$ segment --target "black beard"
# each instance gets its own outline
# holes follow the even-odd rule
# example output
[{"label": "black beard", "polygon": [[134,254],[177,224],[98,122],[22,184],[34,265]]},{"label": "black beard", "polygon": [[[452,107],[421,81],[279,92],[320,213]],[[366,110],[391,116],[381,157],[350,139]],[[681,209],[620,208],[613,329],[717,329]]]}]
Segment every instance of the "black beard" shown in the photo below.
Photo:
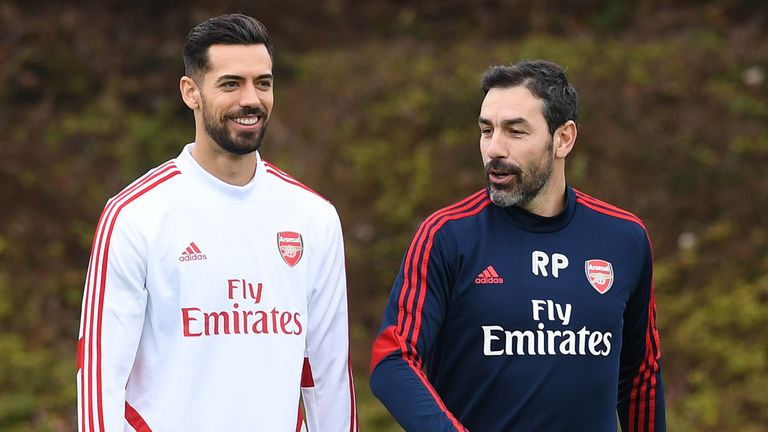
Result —
[{"label": "black beard", "polygon": [[239,155],[245,155],[258,150],[263,142],[264,136],[266,129],[266,124],[257,132],[251,132],[243,133],[237,138],[233,138],[225,127],[216,127],[205,122],[205,126],[206,130],[213,140],[224,150],[232,154]]},{"label": "black beard", "polygon": [[[507,207],[516,206],[524,208],[532,201],[547,184],[552,174],[553,156],[552,142],[550,141],[546,153],[544,163],[538,166],[531,167],[528,171],[524,171],[519,167],[506,163],[500,160],[491,160],[486,166],[486,178],[488,182],[487,188],[491,201],[496,205],[500,207]],[[506,172],[516,177],[516,183],[508,187],[499,188],[490,182],[488,173],[489,169],[497,171]]]},{"label": "black beard", "polygon": [[[258,150],[262,144],[267,126],[266,121],[258,132],[251,132],[241,133],[238,137],[233,137],[226,126],[217,124],[205,108],[204,102],[202,105],[204,128],[211,138],[224,150],[232,154],[242,156]],[[266,114],[261,110],[257,108],[245,108],[240,112],[229,116],[234,117],[255,114],[259,115],[266,119]]]}]

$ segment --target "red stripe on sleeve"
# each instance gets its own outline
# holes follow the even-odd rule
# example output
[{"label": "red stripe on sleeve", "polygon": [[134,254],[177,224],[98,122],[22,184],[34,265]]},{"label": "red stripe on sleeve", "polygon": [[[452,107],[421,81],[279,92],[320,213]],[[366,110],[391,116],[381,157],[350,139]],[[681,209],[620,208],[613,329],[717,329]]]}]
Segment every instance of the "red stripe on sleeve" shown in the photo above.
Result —
[{"label": "red stripe on sleeve", "polygon": [[77,348],[77,360],[76,364],[77,370],[81,370],[83,367],[83,362],[84,338],[80,338],[78,341]]},{"label": "red stripe on sleeve", "polygon": [[[416,342],[407,336],[413,331],[411,325],[415,320],[414,315],[420,315],[422,311],[418,304],[414,303],[419,287],[419,279],[421,275],[417,270],[419,261],[425,259],[425,254],[422,249],[426,239],[430,237],[433,225],[448,216],[458,214],[486,199],[487,195],[478,193],[471,198],[463,201],[464,205],[457,207],[456,205],[435,213],[422,224],[413,241],[412,246],[409,250],[410,259],[406,258],[404,269],[404,281],[401,293],[398,320],[398,333],[403,355],[412,356],[419,365],[421,360],[417,357],[416,348]],[[408,292],[407,301],[404,296],[407,290]],[[427,252],[426,260],[429,254]]]},{"label": "red stripe on sleeve", "polygon": [[475,208],[470,211],[445,217],[440,220],[430,231],[424,252],[424,256],[421,262],[421,267],[419,277],[422,287],[416,287],[419,294],[419,298],[416,307],[417,314],[413,332],[412,344],[415,348],[418,340],[422,316],[421,312],[422,310],[427,289],[427,280],[429,256],[434,241],[434,237],[436,233],[443,225],[449,221],[463,218],[478,214],[491,203],[490,199],[484,194],[484,201],[482,201]]},{"label": "red stripe on sleeve", "polygon": [[660,348],[660,344],[658,332],[656,328],[655,316],[656,312],[655,294],[652,286],[650,306],[649,307],[649,323],[651,323],[649,329],[652,333],[652,338],[655,345],[654,370],[652,377],[652,384],[650,394],[650,409],[649,430],[655,431],[656,395],[657,381],[656,383],[657,373],[659,368],[658,361],[661,355]]},{"label": "red stripe on sleeve", "polygon": [[[87,286],[85,294],[85,303],[83,313],[83,333],[84,345],[87,345],[87,350],[83,346],[83,359],[84,369],[81,374],[81,397],[82,401],[81,408],[81,413],[82,419],[81,424],[83,432],[94,431],[94,424],[92,378],[93,363],[92,359],[93,345],[93,326],[90,324],[93,319],[96,290],[95,285],[95,274],[101,254],[101,242],[103,238],[103,227],[107,216],[111,211],[114,200],[108,202],[100,218],[94,237],[89,265],[87,280]],[[86,428],[85,418],[88,418],[88,428]],[[86,364],[87,359],[87,368],[85,368]]]},{"label": "red stripe on sleeve", "polygon": [[351,355],[352,354],[348,353],[348,363],[347,361],[348,369],[349,390],[350,394],[350,416],[351,414],[350,423],[350,432],[359,432],[359,418],[357,410],[356,395],[354,383],[353,373],[351,363]]},{"label": "red stripe on sleeve", "polygon": [[622,214],[627,217],[639,220],[639,218],[635,215],[630,212],[611,204],[586,194],[578,190],[574,189],[574,191],[577,197],[592,204],[614,212]]},{"label": "red stripe on sleeve", "polygon": [[125,200],[117,209],[109,227],[105,243],[104,258],[101,264],[102,268],[101,273],[98,314],[99,319],[97,323],[96,338],[96,347],[97,355],[96,360],[97,376],[97,391],[99,398],[98,412],[99,416],[100,429],[104,431],[103,420],[103,404],[101,400],[102,388],[101,363],[102,358],[101,353],[102,318],[104,302],[104,296],[106,289],[106,284],[109,250],[113,230],[118,216],[124,207],[142,195],[176,175],[180,174],[179,170],[170,173],[151,184],[147,188],[140,191]]},{"label": "red stripe on sleeve", "polygon": [[[403,271],[404,277],[403,285],[401,291],[399,301],[398,326],[397,331],[399,335],[407,335],[407,330],[410,326],[411,318],[410,311],[407,311],[406,304],[412,304],[415,293],[415,272],[411,270],[418,257],[414,258],[414,254],[420,254],[426,236],[430,226],[441,217],[463,211],[473,206],[487,198],[486,190],[482,190],[453,205],[434,213],[421,224],[407,252]],[[407,302],[406,301],[406,295],[409,291]]]},{"label": "red stripe on sleeve", "polygon": [[[644,431],[647,418],[648,431],[654,431],[655,427],[657,375],[659,370],[660,344],[656,323],[655,291],[652,277],[651,279],[650,296],[648,308],[648,316],[645,336],[646,342],[644,359],[634,383],[630,401],[630,416],[634,413],[638,397],[641,401],[637,408],[639,418],[638,431]],[[636,396],[637,390],[634,386],[640,384],[639,377],[642,377],[642,385],[639,391],[639,396]],[[630,431],[634,426],[634,421],[630,425]],[[646,415],[646,403],[649,408]],[[653,256],[653,251],[651,246],[651,256]],[[648,240],[650,245],[650,237]]]},{"label": "red stripe on sleeve", "polygon": [[[398,325],[396,331],[403,358],[432,396],[437,404],[458,431],[465,430],[461,424],[447,408],[424,374],[421,368],[421,361],[416,350],[426,291],[426,277],[427,265],[435,233],[447,222],[476,214],[491,203],[484,189],[455,204],[433,214],[422,223],[413,240],[406,255],[403,273],[404,280],[399,299]],[[412,338],[408,338],[408,333],[412,333]]]},{"label": "red stripe on sleeve", "polygon": [[316,195],[326,201],[330,201],[314,190],[300,182],[286,173],[275,166],[268,162],[264,161],[267,168],[266,172],[273,175],[286,182],[293,185],[297,186],[310,192]]},{"label": "red stripe on sleeve", "polygon": [[647,232],[646,228],[640,219],[633,215],[623,212],[619,212],[604,208],[600,206],[585,200],[581,198],[577,198],[577,202],[600,213],[612,216],[617,218],[626,220],[637,223],[639,225]]},{"label": "red stripe on sleeve", "polygon": [[[655,421],[657,377],[659,368],[658,361],[660,357],[660,345],[655,320],[655,297],[653,283],[651,276],[651,294],[648,310],[648,322],[645,337],[645,354],[633,381],[630,396],[628,423],[630,432],[643,431],[648,430],[652,432],[655,428]],[[595,211],[639,224],[645,232],[650,245],[647,229],[639,218],[633,214],[622,209],[575,190],[577,197],[577,202]],[[651,245],[651,258],[654,252]]]},{"label": "red stripe on sleeve", "polygon": [[125,418],[129,425],[134,428],[138,432],[152,432],[151,428],[150,428],[146,422],[138,412],[127,402],[125,404]]},{"label": "red stripe on sleeve", "polygon": [[[659,369],[658,362],[660,355],[658,334],[655,328],[655,296],[652,291],[648,309],[648,324],[646,332],[646,350],[643,362],[643,370],[639,396],[640,402],[637,408],[639,417],[638,426],[639,431],[649,430],[650,431],[655,431],[655,400],[657,383],[656,378]],[[648,429],[645,428],[647,419]],[[634,394],[636,389],[632,389]],[[638,373],[638,377],[642,374]]]},{"label": "red stripe on sleeve", "polygon": [[[81,410],[82,420],[81,425],[83,431],[94,431],[97,420],[100,430],[104,431],[103,404],[101,397],[101,317],[103,306],[103,296],[109,239],[115,219],[125,205],[158,185],[180,173],[173,162],[169,161],[138,179],[108,202],[100,218],[93,241],[91,259],[89,265],[85,303],[83,313],[84,324],[83,329],[84,346],[83,353],[83,370],[81,376]],[[93,380],[94,372],[96,376],[96,394],[94,403]],[[99,293],[99,307],[97,313],[95,305]],[[101,286],[97,273],[101,269]],[[94,362],[94,344],[97,348]],[[88,418],[87,429],[85,419]],[[108,231],[107,225],[111,225]]]}]

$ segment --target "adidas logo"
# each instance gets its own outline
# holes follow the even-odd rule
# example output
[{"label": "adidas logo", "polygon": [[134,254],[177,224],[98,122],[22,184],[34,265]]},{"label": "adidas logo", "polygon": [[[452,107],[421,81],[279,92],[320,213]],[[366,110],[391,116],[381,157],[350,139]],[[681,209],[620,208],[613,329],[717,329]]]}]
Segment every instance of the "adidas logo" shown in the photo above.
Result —
[{"label": "adidas logo", "polygon": [[489,266],[475,278],[475,284],[500,284],[504,282],[503,278],[499,276],[493,266]]},{"label": "adidas logo", "polygon": [[199,248],[193,241],[187,247],[181,254],[179,258],[180,262],[190,261],[205,260],[208,258]]}]

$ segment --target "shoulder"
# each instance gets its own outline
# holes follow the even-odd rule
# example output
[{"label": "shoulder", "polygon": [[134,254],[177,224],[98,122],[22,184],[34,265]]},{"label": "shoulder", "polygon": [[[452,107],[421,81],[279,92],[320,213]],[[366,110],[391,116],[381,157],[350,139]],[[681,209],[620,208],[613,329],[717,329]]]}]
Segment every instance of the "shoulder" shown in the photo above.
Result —
[{"label": "shoulder", "polygon": [[626,210],[614,205],[591,196],[574,188],[576,198],[577,210],[582,210],[589,220],[599,225],[599,229],[606,230],[606,234],[617,231],[624,232],[639,238],[645,241],[648,237],[648,231],[642,220],[634,214]]},{"label": "shoulder", "polygon": [[309,210],[324,213],[332,214],[337,218],[335,206],[326,198],[314,190],[275,165],[264,160],[262,165],[265,169],[265,176],[274,188],[279,200],[284,201],[284,204],[300,208],[304,211]]},{"label": "shoulder", "polygon": [[97,232],[111,237],[113,233],[130,238],[138,238],[151,221],[157,220],[167,201],[169,185],[174,183],[182,176],[173,159],[150,170],[132,182],[115,195],[108,199],[104,207],[98,223]]},{"label": "shoulder", "polygon": [[135,180],[107,201],[107,207],[113,207],[117,209],[134,208],[138,207],[137,202],[145,202],[149,197],[161,195],[168,190],[169,186],[175,183],[182,173],[180,169],[176,166],[175,160],[170,160],[150,170]]},{"label": "shoulder", "polygon": [[483,212],[491,203],[490,199],[485,189],[481,189],[450,205],[444,207],[434,212],[420,222],[419,229],[428,228],[435,231],[440,230],[450,222],[471,220]]}]

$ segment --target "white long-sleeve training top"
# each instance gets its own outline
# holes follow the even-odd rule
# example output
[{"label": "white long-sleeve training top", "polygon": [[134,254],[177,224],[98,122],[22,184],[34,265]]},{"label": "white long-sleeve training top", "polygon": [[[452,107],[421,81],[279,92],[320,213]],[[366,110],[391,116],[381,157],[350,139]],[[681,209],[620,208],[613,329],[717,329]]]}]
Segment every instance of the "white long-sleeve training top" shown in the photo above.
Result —
[{"label": "white long-sleeve training top", "polygon": [[299,402],[302,393],[308,431],[358,431],[353,376],[349,362],[348,321],[343,241],[338,213],[329,202],[259,157],[253,181],[242,187],[225,184],[201,168],[191,155],[189,143],[180,155],[142,176],[107,202],[96,231],[85,285],[78,348],[78,429],[83,432],[139,431],[170,432],[295,431],[301,429]]}]

